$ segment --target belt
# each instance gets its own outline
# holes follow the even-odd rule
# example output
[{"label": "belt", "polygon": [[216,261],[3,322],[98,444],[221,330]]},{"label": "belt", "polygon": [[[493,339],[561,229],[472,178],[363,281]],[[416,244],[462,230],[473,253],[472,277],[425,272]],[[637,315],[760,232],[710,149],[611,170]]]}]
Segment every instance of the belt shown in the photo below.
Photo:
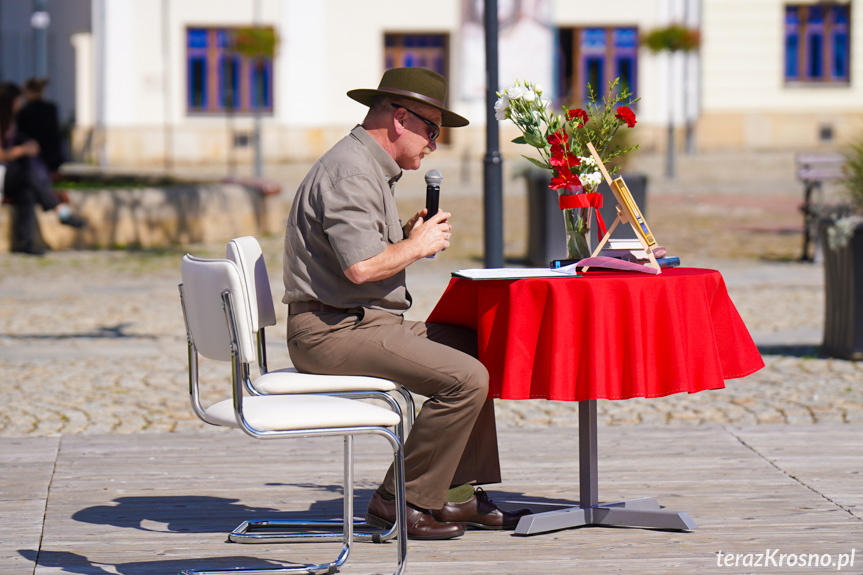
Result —
[{"label": "belt", "polygon": [[346,309],[330,306],[317,301],[302,301],[300,302],[294,302],[289,304],[289,314],[291,315],[309,312],[324,312],[347,313]]}]

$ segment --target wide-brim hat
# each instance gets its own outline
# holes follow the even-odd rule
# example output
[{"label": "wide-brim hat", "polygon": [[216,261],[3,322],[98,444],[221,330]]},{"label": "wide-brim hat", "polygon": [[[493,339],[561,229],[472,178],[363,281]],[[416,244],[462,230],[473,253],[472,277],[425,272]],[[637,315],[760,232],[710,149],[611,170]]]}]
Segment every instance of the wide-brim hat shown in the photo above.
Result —
[{"label": "wide-brim hat", "polygon": [[402,98],[417,101],[435,108],[442,113],[441,127],[461,127],[470,124],[467,119],[447,109],[444,104],[447,92],[447,82],[445,77],[431,70],[423,68],[392,68],[383,73],[378,89],[357,89],[346,92],[351,99],[370,107],[377,96],[384,95]]}]

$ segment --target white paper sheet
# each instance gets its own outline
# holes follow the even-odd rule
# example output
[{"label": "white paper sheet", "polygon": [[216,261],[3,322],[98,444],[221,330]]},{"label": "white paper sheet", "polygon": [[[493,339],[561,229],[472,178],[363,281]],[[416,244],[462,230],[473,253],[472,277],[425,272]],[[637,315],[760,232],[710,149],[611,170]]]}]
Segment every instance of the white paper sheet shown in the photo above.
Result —
[{"label": "white paper sheet", "polygon": [[452,276],[474,280],[509,279],[538,278],[566,278],[579,277],[572,265],[565,268],[554,269],[546,268],[486,268],[464,269],[453,272]]}]

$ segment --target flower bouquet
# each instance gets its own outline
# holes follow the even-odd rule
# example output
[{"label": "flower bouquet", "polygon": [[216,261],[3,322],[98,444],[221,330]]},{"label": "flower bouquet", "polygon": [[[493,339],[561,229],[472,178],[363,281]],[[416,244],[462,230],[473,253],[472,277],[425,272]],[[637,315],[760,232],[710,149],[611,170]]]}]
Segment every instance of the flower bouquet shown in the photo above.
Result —
[{"label": "flower bouquet", "polygon": [[[603,178],[595,160],[588,151],[587,144],[592,143],[604,164],[636,149],[638,145],[623,147],[619,144],[610,145],[621,125],[631,128],[636,124],[635,115],[629,106],[638,101],[625,89],[618,89],[619,78],[609,83],[607,93],[600,102],[597,93],[589,86],[589,100],[584,108],[569,109],[564,105],[562,114],[552,113],[550,100],[544,97],[541,85],[525,81],[519,82],[499,94],[495,107],[497,121],[510,119],[523,133],[512,142],[531,146],[538,151],[539,158],[524,156],[531,163],[552,173],[550,188],[557,191],[566,226],[568,258],[579,260],[590,256],[589,231],[593,210],[602,206],[602,195],[595,193]],[[620,166],[613,166],[609,171],[612,175],[620,170]]]}]

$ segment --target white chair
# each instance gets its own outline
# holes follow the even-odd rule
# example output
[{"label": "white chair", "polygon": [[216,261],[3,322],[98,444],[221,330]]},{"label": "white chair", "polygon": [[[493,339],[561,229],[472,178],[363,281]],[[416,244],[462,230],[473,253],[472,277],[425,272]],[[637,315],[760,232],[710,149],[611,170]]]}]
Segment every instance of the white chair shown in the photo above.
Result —
[{"label": "white chair", "polygon": [[377,399],[385,402],[394,410],[402,413],[401,407],[391,394],[396,393],[401,395],[405,404],[403,420],[406,434],[409,430],[415,416],[415,404],[409,391],[396,382],[380,378],[363,376],[321,375],[300,373],[293,367],[268,372],[265,329],[277,323],[267,269],[260,244],[254,237],[246,236],[230,240],[226,249],[226,258],[236,263],[245,282],[253,330],[257,337],[258,363],[262,376],[254,381],[249,391],[254,394],[282,394],[297,393],[328,394],[343,397]]},{"label": "white chair", "polygon": [[[275,309],[265,262],[260,244],[254,237],[246,236],[231,240],[226,247],[226,259],[235,263],[240,273],[242,303],[237,303],[247,312],[257,343],[257,359],[260,376],[253,380],[249,366],[243,366],[240,376],[249,394],[255,396],[264,395],[317,394],[356,399],[374,399],[382,401],[401,418],[397,430],[399,437],[405,437],[413,420],[415,408],[410,392],[391,380],[364,376],[326,375],[301,373],[292,367],[269,371],[267,363],[265,328],[276,324]],[[259,519],[242,523],[229,536],[230,540],[239,543],[254,543],[262,541],[285,541],[277,531],[278,527],[291,528],[290,523],[277,520]],[[396,535],[395,525],[387,531],[382,533],[374,527],[364,523],[354,524],[355,540],[377,542],[390,539]],[[392,392],[402,393],[406,407],[404,414],[398,401],[393,397]]]},{"label": "white chair", "polygon": [[[321,564],[308,564],[301,567],[183,571],[181,575],[226,575],[240,573],[280,574],[295,573],[333,573],[347,560],[354,538],[353,509],[353,435],[369,434],[384,436],[392,448],[396,481],[397,575],[404,571],[407,539],[405,519],[403,439],[391,430],[400,424],[400,416],[391,410],[366,403],[332,396],[303,394],[255,396],[246,397],[244,376],[256,354],[250,315],[245,305],[244,283],[235,264],[227,260],[203,260],[187,255],[183,257],[180,296],[187,330],[190,396],[192,408],[198,417],[209,424],[237,428],[258,439],[323,436],[344,436],[344,513],[341,521],[280,521],[278,525],[306,531],[278,535],[278,541],[342,541],[341,551],[332,562]],[[230,363],[232,391],[229,398],[204,407],[199,389],[198,354],[208,359]]]}]

